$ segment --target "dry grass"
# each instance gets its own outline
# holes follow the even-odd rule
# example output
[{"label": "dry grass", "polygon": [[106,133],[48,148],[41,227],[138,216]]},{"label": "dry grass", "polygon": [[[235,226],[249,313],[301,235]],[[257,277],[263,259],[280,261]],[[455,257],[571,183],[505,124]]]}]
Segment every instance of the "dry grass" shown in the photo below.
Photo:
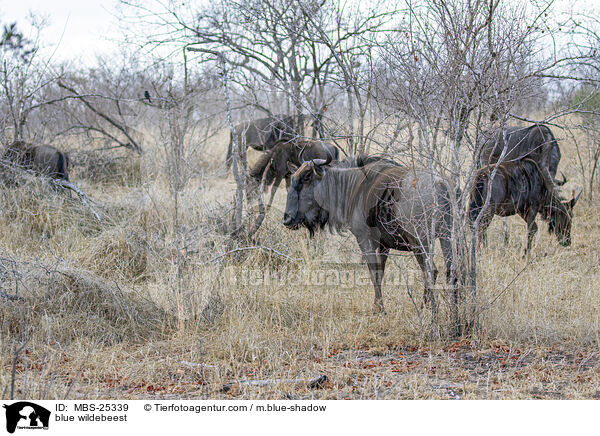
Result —
[{"label": "dry grass", "polygon": [[[0,299],[0,386],[4,398],[10,394],[14,364],[15,397],[40,398],[485,398],[595,398],[600,396],[599,336],[600,232],[600,206],[581,201],[576,210],[572,247],[562,249],[541,224],[533,259],[521,259],[526,227],[517,217],[510,220],[511,241],[503,248],[501,220],[495,221],[489,233],[489,244],[480,255],[480,327],[473,336],[455,344],[446,336],[448,302],[444,299],[440,329],[432,331],[426,312],[419,307],[422,293],[420,274],[412,257],[398,256],[390,260],[384,292],[387,314],[378,317],[371,313],[373,291],[352,236],[322,234],[310,241],[304,231],[290,232],[280,224],[284,201],[283,188],[252,246],[263,247],[242,251],[223,234],[224,215],[235,187],[217,166],[198,161],[197,167],[203,169],[181,194],[180,231],[174,229],[174,207],[155,152],[139,158],[104,161],[97,165],[85,160],[72,177],[100,206],[104,221],[99,224],[77,200],[35,179],[0,192],[1,292],[19,295],[23,300]],[[561,167],[576,187],[578,170],[572,165],[575,152],[564,145]],[[280,379],[273,384],[261,387],[235,384],[227,393],[221,389],[224,384],[247,379]],[[311,379],[322,373],[329,378],[323,389],[312,390],[289,379]],[[332,275],[341,258],[355,282]],[[223,148],[215,147],[214,157],[222,160]],[[407,292],[407,284],[415,299],[416,307]]]}]

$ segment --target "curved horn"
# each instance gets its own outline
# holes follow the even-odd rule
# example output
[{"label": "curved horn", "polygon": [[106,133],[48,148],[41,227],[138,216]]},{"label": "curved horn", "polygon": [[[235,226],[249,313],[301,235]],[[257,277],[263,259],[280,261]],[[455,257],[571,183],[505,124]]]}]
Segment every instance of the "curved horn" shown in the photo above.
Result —
[{"label": "curved horn", "polygon": [[306,162],[303,158],[302,156],[304,151],[306,147],[306,145],[304,145],[300,151],[298,157],[301,165]]},{"label": "curved horn", "polygon": [[562,180],[554,180],[555,184],[558,186],[562,186],[567,183],[567,179],[564,173],[561,170]]},{"label": "curved horn", "polygon": [[315,166],[320,166],[327,165],[332,162],[333,158],[332,154],[327,149],[327,159],[313,159],[312,161]]},{"label": "curved horn", "polygon": [[583,189],[581,189],[578,195],[571,200],[570,203],[571,208],[573,208],[582,194],[583,193]]}]

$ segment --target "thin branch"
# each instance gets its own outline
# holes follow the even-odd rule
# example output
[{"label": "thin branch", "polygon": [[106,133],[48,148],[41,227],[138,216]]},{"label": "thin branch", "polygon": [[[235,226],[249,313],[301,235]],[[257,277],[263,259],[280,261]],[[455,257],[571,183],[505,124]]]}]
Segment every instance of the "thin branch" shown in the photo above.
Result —
[{"label": "thin branch", "polygon": [[101,112],[89,103],[84,96],[79,94],[76,90],[70,87],[59,81],[58,86],[73,93],[75,97],[81,100],[84,104],[87,107],[93,112],[108,122],[124,134],[130,142],[131,146],[130,148],[137,152],[138,154],[142,154],[142,149],[139,145],[131,136],[127,131],[127,128],[118,123],[107,115]]},{"label": "thin branch", "polygon": [[250,246],[248,247],[242,247],[231,250],[221,255],[214,257],[209,260],[209,263],[212,263],[225,257],[233,253],[245,251],[250,250],[264,250],[276,254],[294,262],[300,260],[296,258],[291,257],[279,251],[269,247],[263,246]]}]

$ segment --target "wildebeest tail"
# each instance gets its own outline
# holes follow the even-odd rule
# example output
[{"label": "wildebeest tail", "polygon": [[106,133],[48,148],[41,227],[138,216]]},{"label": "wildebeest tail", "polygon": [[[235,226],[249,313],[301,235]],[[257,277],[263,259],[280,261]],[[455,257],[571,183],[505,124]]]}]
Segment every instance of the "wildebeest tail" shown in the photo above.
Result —
[{"label": "wildebeest tail", "polygon": [[[556,140],[551,130],[549,128],[548,131],[552,141],[552,147],[550,153],[549,169],[551,177],[555,178],[558,168],[558,164],[561,158],[561,154],[560,149]],[[562,183],[556,182],[557,184],[562,185],[566,180]]]},{"label": "wildebeest tail", "polygon": [[59,152],[58,154],[57,169],[57,176],[67,181],[69,181],[68,170],[68,157],[64,154],[66,153]]},{"label": "wildebeest tail", "polygon": [[477,176],[477,178],[471,196],[469,203],[468,212],[468,216],[470,224],[474,223],[482,209],[485,201],[486,194],[487,180],[488,182],[487,174],[481,174]]}]

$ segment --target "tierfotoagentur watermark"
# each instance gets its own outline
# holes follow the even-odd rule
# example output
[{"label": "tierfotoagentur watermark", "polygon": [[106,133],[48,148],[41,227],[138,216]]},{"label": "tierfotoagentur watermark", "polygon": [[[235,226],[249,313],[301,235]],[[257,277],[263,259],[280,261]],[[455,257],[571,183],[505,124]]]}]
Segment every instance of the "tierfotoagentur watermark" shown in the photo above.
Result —
[{"label": "tierfotoagentur watermark", "polygon": [[[240,266],[229,266],[224,269],[223,276],[223,284],[227,286],[246,287],[252,288],[267,287],[273,288],[286,287],[351,289],[371,286],[371,279],[370,274],[364,263],[324,263],[317,266],[288,266],[275,270],[260,268],[251,268]],[[419,270],[409,270],[389,269],[386,273],[383,284],[391,286],[405,287],[406,286],[413,287],[421,285],[424,278]]]}]

